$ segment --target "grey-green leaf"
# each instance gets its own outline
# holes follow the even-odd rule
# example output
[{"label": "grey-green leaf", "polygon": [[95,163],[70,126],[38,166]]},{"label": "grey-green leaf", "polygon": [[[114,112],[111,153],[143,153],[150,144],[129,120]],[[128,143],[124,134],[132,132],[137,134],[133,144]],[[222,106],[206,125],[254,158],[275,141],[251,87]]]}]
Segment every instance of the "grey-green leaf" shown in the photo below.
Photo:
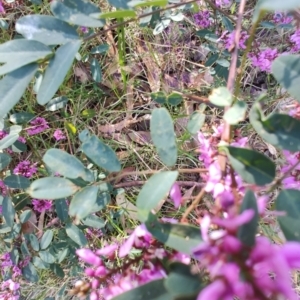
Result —
[{"label": "grey-green leaf", "polygon": [[36,270],[34,266],[30,261],[22,270],[22,274],[26,280],[28,280],[30,282],[38,282],[39,278]]},{"label": "grey-green leaf", "polygon": [[79,188],[70,181],[66,179],[62,178],[54,177],[45,177],[47,178],[43,178],[36,180],[32,183],[27,191],[30,195],[32,198],[43,199],[50,199],[48,200],[64,198],[70,196],[75,193]]},{"label": "grey-green leaf", "polygon": [[49,47],[37,41],[33,41],[22,39],[15,39],[17,40],[12,40],[0,45],[0,63],[6,63],[0,67],[0,76],[13,71],[21,67],[37,61],[44,58],[52,53]]},{"label": "grey-green leaf", "polygon": [[61,96],[52,99],[47,103],[46,108],[47,111],[55,111],[65,107],[68,101],[68,98],[65,96]]},{"label": "grey-green leaf", "polygon": [[102,78],[102,73],[100,65],[98,61],[94,58],[93,58],[90,65],[91,69],[92,77],[94,81],[98,83],[101,82]]},{"label": "grey-green leaf", "polygon": [[153,110],[151,119],[150,124],[151,137],[159,155],[162,161],[168,166],[174,166],[177,160],[177,150],[176,139],[173,122],[171,116],[165,108],[158,108]]},{"label": "grey-green leaf", "polygon": [[16,25],[16,31],[24,36],[27,40],[35,40],[40,42],[46,45],[51,45],[64,44],[71,41],[79,40],[79,36],[77,32],[75,27],[73,27],[67,23],[60,20],[52,16],[40,15],[27,15],[17,20]]},{"label": "grey-green leaf", "polygon": [[46,251],[40,251],[39,254],[40,258],[45,262],[51,264],[55,262],[56,260],[56,259],[52,252],[48,250]]},{"label": "grey-green leaf", "polygon": [[67,220],[68,216],[68,207],[67,203],[65,199],[59,199],[55,201],[55,207],[58,218],[63,222]]},{"label": "grey-green leaf", "polygon": [[276,167],[274,163],[266,156],[258,152],[249,149],[232,147],[224,147],[227,151],[228,157],[231,164],[233,168],[241,177],[244,181],[251,184],[255,184],[261,186],[271,183],[275,177],[275,171]]},{"label": "grey-green leaf", "polygon": [[35,251],[39,251],[39,242],[35,234],[30,234],[29,237],[30,244],[33,250]]},{"label": "grey-green leaf", "polygon": [[71,223],[67,223],[66,228],[66,232],[69,237],[76,243],[81,246],[85,246],[88,243],[86,238],[84,234],[78,227]]},{"label": "grey-green leaf", "polygon": [[121,169],[121,165],[115,153],[110,147],[106,145],[95,136],[92,136],[88,138],[82,144],[81,149],[88,158],[93,161],[96,165],[105,169],[110,172],[119,172]]},{"label": "grey-green leaf", "polygon": [[71,201],[69,208],[69,215],[75,217],[80,220],[88,216],[92,211],[93,207],[95,204],[97,199],[98,187],[96,186],[87,186],[74,195],[73,199]]},{"label": "grey-green leaf", "polygon": [[197,111],[191,115],[187,125],[187,129],[192,135],[197,134],[199,130],[200,130],[203,125],[205,121],[205,114],[201,113]]},{"label": "grey-green leaf", "polygon": [[58,89],[63,82],[65,77],[67,74],[80,47],[82,41],[72,41],[74,42],[69,42],[64,45],[60,46],[57,50],[54,57],[51,60],[47,68],[45,73],[37,95],[37,100],[39,104],[43,105],[50,101],[55,94]]},{"label": "grey-green leaf", "polygon": [[11,188],[20,189],[26,189],[30,186],[30,182],[29,179],[23,176],[19,175],[10,175],[4,178],[4,184]]},{"label": "grey-green leaf", "polygon": [[215,89],[214,89],[209,97],[209,100],[212,104],[223,107],[231,105],[233,100],[232,96],[229,90],[225,87],[220,87]]},{"label": "grey-green leaf", "polygon": [[43,157],[43,160],[48,167],[53,171],[57,172],[61,175],[68,178],[72,179],[81,178],[86,181],[90,182],[94,181],[94,176],[92,172],[88,169],[84,167],[80,160],[64,151],[57,149],[51,148],[53,149],[49,149]]},{"label": "grey-green leaf", "polygon": [[[145,211],[150,211],[156,207],[159,203],[167,194],[176,180],[178,175],[178,171],[166,171],[162,172],[152,175],[143,187],[138,196],[136,203],[138,209]],[[143,222],[146,220],[140,220]]]},{"label": "grey-green leaf", "polygon": [[40,242],[40,246],[42,250],[46,249],[50,244],[52,242],[53,236],[53,232],[52,230],[49,230],[45,231],[42,237]]},{"label": "grey-green leaf", "polygon": [[15,210],[13,205],[12,202],[11,198],[7,196],[5,196],[2,203],[2,214],[5,220],[7,227],[8,225],[11,229],[13,227],[15,214]]},{"label": "grey-green leaf", "polygon": [[0,114],[0,118],[3,118],[18,102],[23,95],[26,89],[33,77],[39,66],[35,63],[31,63],[33,64],[26,65],[18,69],[7,74],[4,78],[0,80],[0,95],[1,93],[0,102],[1,111]]},{"label": "grey-green leaf", "polygon": [[1,171],[8,166],[11,161],[11,157],[7,154],[3,153],[0,153],[0,171]]},{"label": "grey-green leaf", "polygon": [[105,225],[105,221],[97,216],[95,215],[89,215],[89,216],[82,220],[82,223],[87,226],[99,229],[103,228]]},{"label": "grey-green leaf", "polygon": [[101,12],[99,8],[91,2],[83,0],[78,1],[71,0],[62,2],[56,1],[51,1],[51,11],[57,18],[72,24],[75,24],[80,26],[93,27],[102,27],[106,24],[104,20],[99,20],[89,17],[90,14],[95,13],[99,13]]},{"label": "grey-green leaf", "polygon": [[248,106],[245,101],[237,101],[225,112],[223,118],[227,123],[231,125],[235,125],[244,120],[246,116],[247,108]]},{"label": "grey-green leaf", "polygon": [[10,116],[9,121],[15,124],[25,124],[32,120],[37,116],[31,113],[25,112],[21,112],[19,113],[15,113],[11,115]]}]

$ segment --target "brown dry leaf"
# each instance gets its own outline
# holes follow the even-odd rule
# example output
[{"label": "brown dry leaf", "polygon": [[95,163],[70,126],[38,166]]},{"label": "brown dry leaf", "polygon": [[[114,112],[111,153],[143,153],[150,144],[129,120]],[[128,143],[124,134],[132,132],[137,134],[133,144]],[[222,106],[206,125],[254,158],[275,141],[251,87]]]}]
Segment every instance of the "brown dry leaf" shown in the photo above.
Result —
[{"label": "brown dry leaf", "polygon": [[79,66],[75,66],[74,69],[74,74],[78,79],[81,83],[85,83],[89,81],[90,80],[89,75],[83,68]]},{"label": "brown dry leaf", "polygon": [[150,88],[152,92],[158,92],[160,89],[160,84],[161,70],[158,66],[156,62],[151,55],[149,50],[147,46],[141,41],[140,41],[136,43],[136,49],[140,56],[146,68],[145,72],[147,77]]},{"label": "brown dry leaf", "polygon": [[21,230],[23,234],[29,234],[33,233],[36,229],[37,221],[37,217],[34,211],[27,207],[25,207],[24,210],[29,210],[31,211],[31,215],[28,221],[22,224]]},{"label": "brown dry leaf", "polygon": [[203,87],[206,87],[211,85],[214,81],[214,79],[209,72],[209,70],[205,70],[204,72],[200,73],[196,71],[194,71],[190,72],[187,79],[186,78],[187,83],[187,87],[191,89],[195,89],[199,91],[201,91]]},{"label": "brown dry leaf", "polygon": [[141,145],[147,145],[151,144],[151,136],[150,132],[146,131],[132,131],[128,133],[129,138],[134,142]]}]

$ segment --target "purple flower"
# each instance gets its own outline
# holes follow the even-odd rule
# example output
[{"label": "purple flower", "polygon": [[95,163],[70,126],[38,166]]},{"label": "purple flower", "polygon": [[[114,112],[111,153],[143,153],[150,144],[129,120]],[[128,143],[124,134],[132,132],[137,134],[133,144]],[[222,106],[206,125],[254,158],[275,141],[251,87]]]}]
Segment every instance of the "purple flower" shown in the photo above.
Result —
[{"label": "purple flower", "polygon": [[0,180],[0,195],[5,196],[7,195],[8,191],[6,186],[2,180]]},{"label": "purple flower", "polygon": [[1,140],[9,134],[5,131],[3,130],[2,130],[0,130],[0,140]]},{"label": "purple flower", "polygon": [[268,48],[262,51],[257,54],[251,53],[249,55],[251,62],[254,67],[258,67],[261,71],[271,72],[271,65],[273,61],[277,58],[278,54],[278,53],[277,49],[274,49]]},{"label": "purple flower", "polygon": [[276,12],[275,13],[273,17],[273,21],[277,24],[290,24],[293,20],[292,16],[290,16],[284,13]]},{"label": "purple flower", "polygon": [[210,18],[210,14],[208,10],[205,10],[201,11],[197,12],[199,13],[194,14],[194,18],[196,25],[203,28],[207,28],[211,26],[212,22],[211,24]]},{"label": "purple flower", "polygon": [[84,26],[81,26],[80,28],[81,32],[85,34],[88,33],[88,28]]},{"label": "purple flower", "polygon": [[118,248],[118,245],[116,244],[111,244],[106,246],[101,249],[97,250],[96,253],[98,255],[105,256],[109,256],[113,255]]},{"label": "purple flower", "polygon": [[54,137],[56,141],[65,140],[66,138],[66,137],[62,131],[63,130],[57,129],[56,129],[53,135],[53,137]]},{"label": "purple flower", "polygon": [[[235,30],[230,33],[229,33],[224,37],[225,47],[228,50],[232,48],[235,44],[234,40],[235,38]],[[249,37],[249,36],[246,31],[242,31],[240,35],[239,46],[240,49],[246,49],[246,42]]]},{"label": "purple flower", "polygon": [[21,162],[14,168],[13,173],[16,175],[21,175],[27,178],[31,178],[37,171],[36,164],[37,166],[37,163],[31,164],[30,161],[26,160]]},{"label": "purple flower", "polygon": [[5,9],[4,9],[2,1],[0,0],[0,14],[5,14]]},{"label": "purple flower", "polygon": [[92,250],[88,249],[78,249],[77,251],[76,249],[76,254],[85,262],[91,265],[95,266],[99,266],[102,264],[102,260],[95,254],[94,253]]},{"label": "purple flower", "polygon": [[215,2],[218,7],[227,6],[228,6],[232,3],[231,2],[230,0],[216,0]]},{"label": "purple flower", "polygon": [[147,230],[145,225],[143,224],[139,226],[135,228],[135,229],[127,240],[120,248],[119,253],[119,257],[123,257],[129,254],[130,251],[132,247],[140,248],[149,247],[152,236]]},{"label": "purple flower", "polygon": [[300,30],[296,30],[294,34],[290,36],[290,41],[294,44],[292,50],[290,51],[295,52],[296,52],[300,51]]},{"label": "purple flower", "polygon": [[41,213],[42,212],[48,210],[52,207],[52,201],[46,200],[33,199],[32,202],[32,203],[34,210]]},{"label": "purple flower", "polygon": [[30,127],[32,128],[27,129],[28,134],[30,135],[34,135],[42,132],[49,128],[48,123],[45,119],[41,117],[38,117],[36,118],[29,123],[34,126]]},{"label": "purple flower", "polygon": [[182,201],[182,197],[180,188],[178,184],[179,183],[174,183],[170,191],[170,197],[173,201],[175,208],[178,208],[180,205]]}]

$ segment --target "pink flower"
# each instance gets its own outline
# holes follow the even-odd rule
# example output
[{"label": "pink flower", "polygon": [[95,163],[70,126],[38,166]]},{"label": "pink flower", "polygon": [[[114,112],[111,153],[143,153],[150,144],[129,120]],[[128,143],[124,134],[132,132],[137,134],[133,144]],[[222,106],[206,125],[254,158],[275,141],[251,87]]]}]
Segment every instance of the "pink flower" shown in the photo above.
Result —
[{"label": "pink flower", "polygon": [[278,57],[278,53],[277,49],[274,49],[268,48],[264,50],[263,50],[257,54],[251,53],[250,52],[249,57],[254,67],[258,67],[261,71],[271,72],[271,65],[274,60]]},{"label": "pink flower", "polygon": [[36,165],[38,164],[36,163],[31,164],[30,161],[26,160],[25,160],[21,162],[14,168],[13,173],[16,175],[21,175],[27,178],[31,178],[37,171]]},{"label": "pink flower", "polygon": [[124,257],[129,254],[130,251],[132,247],[139,248],[149,247],[152,236],[147,230],[145,225],[143,224],[135,228],[135,229],[127,240],[120,248],[119,253],[119,257]]},{"label": "pink flower", "polygon": [[[235,43],[234,41],[235,37],[235,30],[230,33],[227,34],[225,38],[225,48],[229,50],[229,49],[233,47]],[[238,45],[240,49],[246,49],[246,42],[249,37],[249,36],[246,31],[242,31],[240,35],[239,45]]]},{"label": "pink flower", "polygon": [[96,253],[98,255],[105,256],[109,256],[115,253],[115,252],[118,248],[118,245],[116,244],[112,244],[107,246],[106,246],[101,249],[97,250]]},{"label": "pink flower", "polygon": [[94,253],[93,251],[89,249],[83,249],[85,248],[76,250],[76,253],[80,259],[81,259],[85,262],[91,265],[95,266],[99,266],[102,264],[102,260],[95,254]]},{"label": "pink flower", "polygon": [[212,22],[211,24],[210,18],[210,14],[208,10],[202,10],[195,14],[194,13],[194,18],[196,25],[203,28],[207,28],[211,26]]},{"label": "pink flower", "polygon": [[0,0],[0,14],[5,14],[5,9],[4,9],[2,1]]},{"label": "pink flower", "polygon": [[66,138],[66,137],[62,131],[63,130],[57,129],[56,129],[53,135],[53,137],[54,137],[56,141],[65,140]]},{"label": "pink flower", "polygon": [[41,117],[38,117],[31,121],[30,120],[30,124],[33,125],[32,127],[27,129],[27,133],[30,135],[34,135],[42,132],[49,128],[48,123],[45,119]]},{"label": "pink flower", "polygon": [[290,36],[290,41],[294,44],[292,50],[292,52],[298,52],[300,49],[300,30],[296,30],[294,34]]},{"label": "pink flower", "polygon": [[44,200],[34,199],[33,198],[32,203],[34,210],[40,212],[40,213],[44,211],[49,210],[52,206],[52,201],[48,200]]},{"label": "pink flower", "polygon": [[180,188],[178,184],[176,183],[174,183],[170,191],[170,197],[173,201],[175,208],[178,208],[180,205],[182,201],[182,198]]}]

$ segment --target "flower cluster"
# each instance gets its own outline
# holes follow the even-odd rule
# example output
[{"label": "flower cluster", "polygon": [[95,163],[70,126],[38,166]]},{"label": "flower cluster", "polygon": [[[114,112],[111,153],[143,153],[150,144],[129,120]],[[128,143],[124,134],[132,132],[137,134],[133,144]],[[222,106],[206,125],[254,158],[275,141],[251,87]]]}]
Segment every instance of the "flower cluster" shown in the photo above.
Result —
[{"label": "flower cluster", "polygon": [[27,129],[28,136],[29,135],[35,135],[44,131],[49,128],[48,122],[43,118],[42,117],[38,117],[31,121],[30,120],[30,125],[32,125],[31,127]]},{"label": "flower cluster", "polygon": [[37,199],[33,199],[32,201],[33,209],[36,211],[41,213],[41,212],[49,210],[52,206],[52,201],[48,200]]},{"label": "flower cluster", "polygon": [[25,160],[21,162],[14,168],[13,173],[16,175],[21,175],[27,178],[31,178],[37,171],[37,166],[36,168],[37,163],[33,163],[33,164],[29,161],[27,160]]},{"label": "flower cluster", "polygon": [[276,49],[267,48],[267,49],[260,51],[262,52],[256,53],[250,53],[249,56],[250,59],[252,64],[254,67],[258,67],[261,71],[271,72],[271,65],[273,61],[277,58],[278,54],[278,50]]},{"label": "flower cluster", "polygon": [[194,13],[194,18],[196,25],[203,28],[207,28],[211,26],[212,24],[212,23],[210,19],[210,12],[207,10],[202,10],[195,14]]},{"label": "flower cluster", "polygon": [[57,129],[56,129],[53,135],[53,136],[56,141],[65,140],[66,138],[66,137],[62,131],[63,130]]},{"label": "flower cluster", "polygon": [[293,17],[285,13],[277,12],[276,11],[273,17],[273,20],[275,23],[280,25],[285,24],[289,24],[293,21]]},{"label": "flower cluster", "polygon": [[292,52],[296,52],[300,51],[300,30],[296,30],[295,33],[290,36],[290,40],[293,45],[291,51]]},{"label": "flower cluster", "polygon": [[[232,33],[228,33],[228,32],[224,35],[223,33],[222,39],[224,40],[225,48],[228,50],[232,48],[233,47],[235,43],[234,38],[235,40],[235,31],[230,32]],[[249,37],[249,36],[246,31],[242,31],[240,35],[239,44],[240,45],[238,45],[240,49],[246,49],[246,42]]]}]

